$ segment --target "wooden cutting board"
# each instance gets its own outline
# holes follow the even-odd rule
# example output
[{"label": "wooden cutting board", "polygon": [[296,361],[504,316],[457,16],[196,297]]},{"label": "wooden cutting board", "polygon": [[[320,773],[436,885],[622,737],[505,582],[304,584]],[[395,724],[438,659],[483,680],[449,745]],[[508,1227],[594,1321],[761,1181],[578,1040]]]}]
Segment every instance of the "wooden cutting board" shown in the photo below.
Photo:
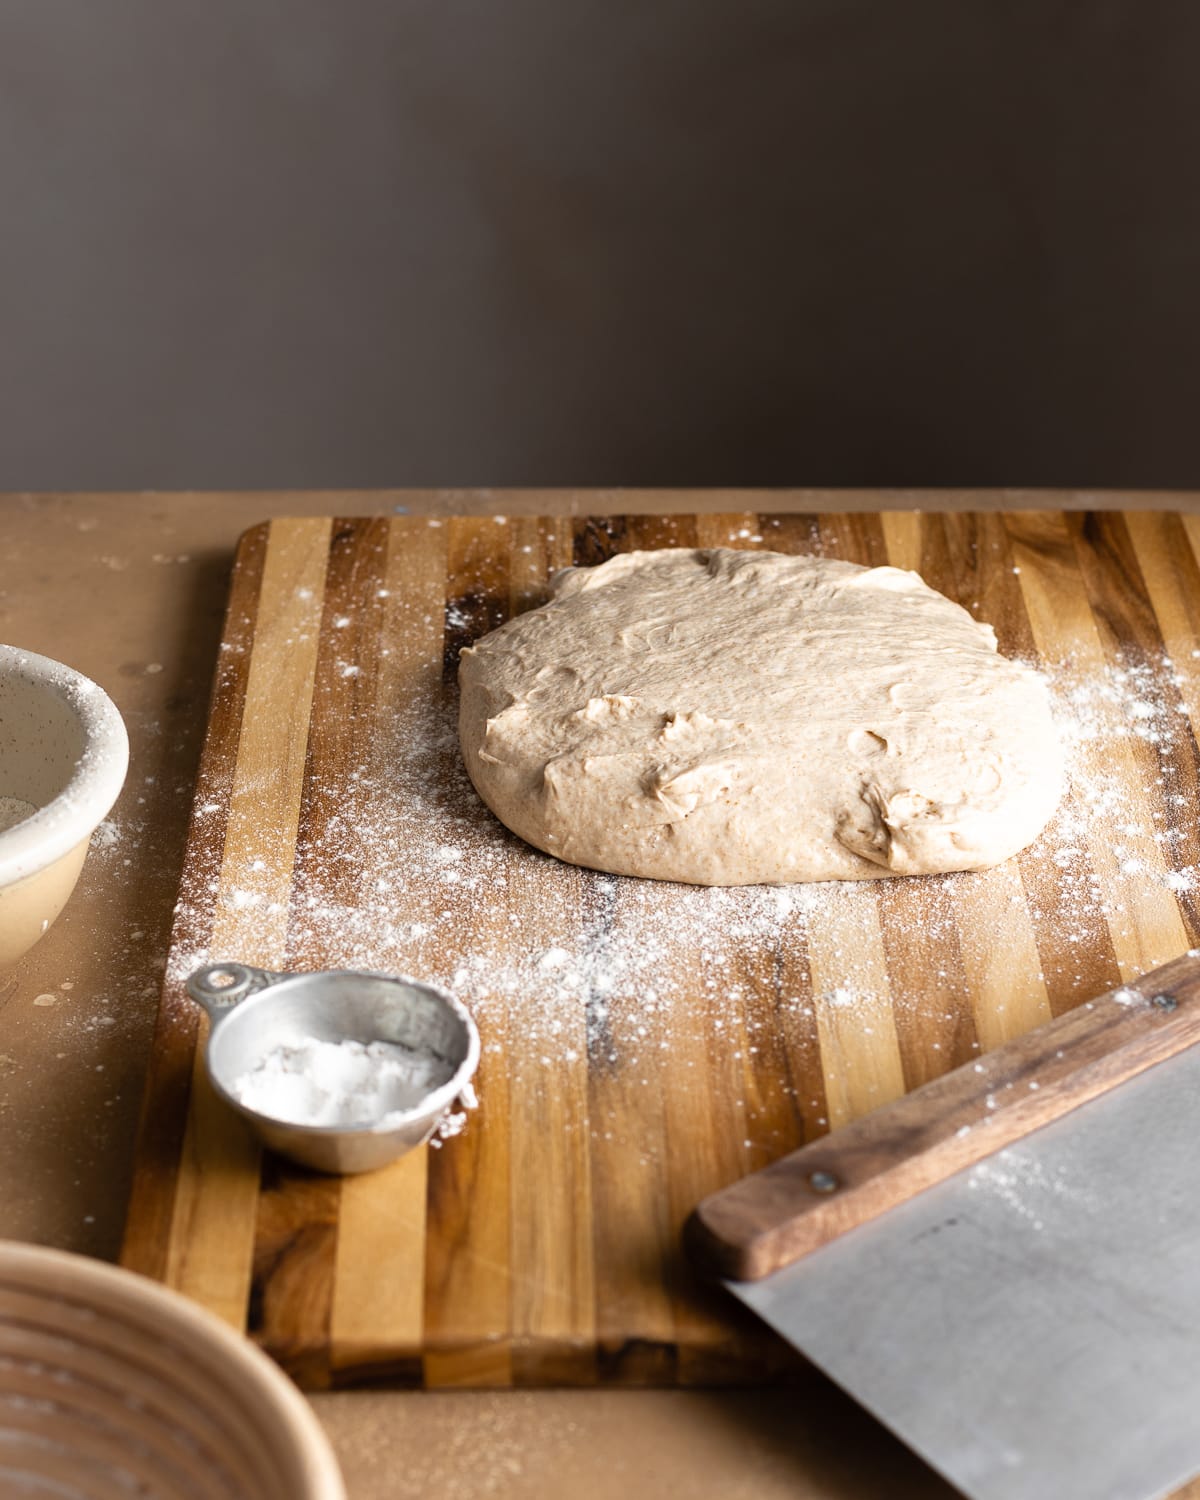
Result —
[{"label": "wooden cutting board", "polygon": [[[246,533],[238,552],[146,1097],[122,1260],[195,1298],[250,1334],[308,1388],[375,1382],[434,1386],[723,1382],[778,1373],[792,1356],[722,1298],[697,1285],[679,1253],[679,1227],[695,1202],[732,1179],[1196,943],[1199,933],[1200,517],[1042,514],[727,515],[573,519],[312,519],[275,521]],[[1072,791],[1047,833],[1020,857],[990,872],[848,885],[713,891],[604,876],[559,864],[508,836],[475,799],[456,756],[454,670],[460,646],[541,599],[552,571],[626,549],[680,545],[759,547],[910,567],[997,628],[1002,648],[1046,667],[1071,753]],[[447,982],[472,1006],[483,1037],[479,1109],[462,1136],[364,1178],[322,1178],[262,1155],[210,1092],[196,1060],[202,1025],[182,986],[193,966],[224,957],[281,970],[357,966]]]}]

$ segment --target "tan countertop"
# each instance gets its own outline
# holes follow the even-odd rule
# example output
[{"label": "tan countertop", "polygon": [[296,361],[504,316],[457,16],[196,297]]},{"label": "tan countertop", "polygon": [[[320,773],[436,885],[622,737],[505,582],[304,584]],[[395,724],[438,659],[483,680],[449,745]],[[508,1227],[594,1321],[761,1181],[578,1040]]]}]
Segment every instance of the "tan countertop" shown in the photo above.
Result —
[{"label": "tan countertop", "polygon": [[[1134,508],[1200,510],[1200,494],[986,491],[446,491],[0,496],[0,639],[65,661],[99,681],[115,698],[130,730],[132,757],[126,790],[96,843],[73,901],[45,938],[0,984],[0,1234],[114,1259],[119,1244],[142,1081],[168,939],[234,544],[242,530],[265,517],[285,514],[631,512],[738,510]],[[524,1500],[558,1488],[572,1497],[709,1496],[801,1497],[943,1497],[954,1493],[816,1373],[799,1387],[757,1392],[593,1391],[474,1393],[340,1393],[313,1400],[343,1460],[351,1500],[389,1500],[432,1495]],[[1200,1497],[1200,1482],[1179,1494]]]}]

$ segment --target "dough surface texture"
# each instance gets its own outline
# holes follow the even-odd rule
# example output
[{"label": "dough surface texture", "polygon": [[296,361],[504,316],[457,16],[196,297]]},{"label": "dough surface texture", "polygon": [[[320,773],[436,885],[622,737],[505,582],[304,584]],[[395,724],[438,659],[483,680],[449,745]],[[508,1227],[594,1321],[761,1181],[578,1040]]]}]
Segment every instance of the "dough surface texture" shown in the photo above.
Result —
[{"label": "dough surface texture", "polygon": [[460,739],[466,767],[481,797],[501,821],[529,843],[568,862],[617,873],[711,885],[856,879],[974,869],[996,864],[1028,845],[1046,825],[1062,793],[1062,759],[1044,684],[1035,672],[998,654],[994,632],[910,572],[813,557],[725,549],[623,553],[596,567],[566,570],[553,584],[551,602],[503,624],[461,655]]}]

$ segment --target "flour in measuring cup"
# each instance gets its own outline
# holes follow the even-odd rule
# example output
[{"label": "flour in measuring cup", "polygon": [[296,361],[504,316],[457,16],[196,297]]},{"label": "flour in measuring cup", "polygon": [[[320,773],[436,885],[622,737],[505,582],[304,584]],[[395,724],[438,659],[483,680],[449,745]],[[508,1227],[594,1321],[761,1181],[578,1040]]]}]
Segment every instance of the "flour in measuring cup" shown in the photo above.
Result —
[{"label": "flour in measuring cup", "polygon": [[348,1127],[366,1126],[414,1108],[454,1075],[453,1064],[427,1050],[380,1041],[365,1044],[348,1038],[336,1043],[307,1038],[296,1044],[278,1044],[232,1083],[231,1092],[248,1109],[293,1124]]}]

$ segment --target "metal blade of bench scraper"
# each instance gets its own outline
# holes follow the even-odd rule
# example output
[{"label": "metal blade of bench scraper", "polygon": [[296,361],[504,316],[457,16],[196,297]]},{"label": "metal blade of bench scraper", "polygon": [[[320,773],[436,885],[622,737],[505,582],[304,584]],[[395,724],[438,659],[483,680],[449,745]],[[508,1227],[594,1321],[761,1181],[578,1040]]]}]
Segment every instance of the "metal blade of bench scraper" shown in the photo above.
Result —
[{"label": "metal blade of bench scraper", "polygon": [[1200,1048],[1196,1046],[761,1282],[725,1285],[973,1500],[1029,1500],[1034,1497],[1140,1500],[1162,1496],[1200,1471]]}]

